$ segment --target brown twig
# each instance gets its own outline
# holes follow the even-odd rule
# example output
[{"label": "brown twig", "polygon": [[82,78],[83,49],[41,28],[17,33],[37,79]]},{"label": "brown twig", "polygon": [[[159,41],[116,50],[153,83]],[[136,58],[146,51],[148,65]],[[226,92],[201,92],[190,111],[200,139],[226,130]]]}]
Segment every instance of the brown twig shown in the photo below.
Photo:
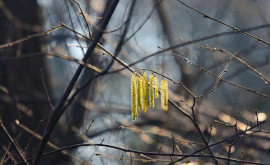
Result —
[{"label": "brown twig", "polygon": [[[262,81],[267,85],[270,85],[270,81],[263,73],[259,71],[249,64],[243,60],[239,57],[235,55],[233,55],[234,60],[235,59],[244,65],[249,69],[255,73],[255,74],[259,76]],[[207,46],[199,46],[202,48],[214,51],[219,51],[219,52],[228,54],[230,57],[232,54],[223,49],[214,48]]]},{"label": "brown twig", "polygon": [[23,155],[22,154],[20,147],[17,145],[7,130],[4,125],[1,119],[0,120],[0,125],[3,130],[13,145],[15,147],[16,151],[25,164],[30,165]]},{"label": "brown twig", "polygon": [[[128,65],[130,66],[130,67],[143,61],[144,61],[149,58],[160,54],[167,51],[178,48],[182,47],[196,43],[207,40],[226,35],[228,35],[240,33],[241,32],[235,31],[227,31],[229,32],[224,32],[211,35],[207,36],[206,36],[189,41],[182,43],[176,44],[174,45],[164,49],[151,54],[144,57],[139,60],[136,61]],[[270,24],[267,24],[259,26],[243,29],[240,31],[250,31],[257,30],[257,29],[270,27]],[[117,73],[123,70],[128,68],[125,67],[120,69],[119,69],[109,72],[110,73]]]},{"label": "brown twig", "polygon": [[[21,123],[17,120],[15,121],[16,125],[17,125],[25,131],[32,135],[34,137],[40,140],[42,140],[42,136],[38,134],[39,133],[33,131],[29,128]],[[70,157],[74,160],[75,160],[81,163],[85,163],[86,162],[82,160],[69,153],[66,151],[62,151],[61,153]],[[47,143],[49,147],[50,147],[57,150],[61,148],[57,146],[50,141],[47,142],[49,143]]]},{"label": "brown twig", "polygon": [[[168,100],[175,108],[179,110],[180,113],[181,111],[181,114],[185,115],[193,124],[196,129],[200,135],[201,138],[205,146],[208,146],[208,144],[207,140],[201,130],[195,118],[195,114],[193,108],[192,110],[193,116],[192,116],[185,111],[185,110],[180,107],[169,98],[168,99]],[[212,157],[214,162],[215,162],[216,165],[218,165],[218,161],[215,159],[213,158],[215,157],[212,151],[209,147],[205,148],[207,149],[209,153]],[[195,105],[195,101],[196,97],[193,93],[180,82],[178,83],[180,84],[191,94],[194,99],[194,103],[193,107]],[[149,69],[136,69],[139,70],[147,70],[163,76],[163,77],[169,79],[167,80],[172,80],[175,84],[176,82],[169,78],[157,72],[153,71]]]},{"label": "brown twig", "polygon": [[[74,86],[82,71],[84,67],[84,65],[80,65],[76,71],[73,77],[64,93],[55,108],[52,112],[49,122],[48,126],[45,128],[43,138],[39,147],[38,150],[36,158],[33,162],[33,165],[38,165],[43,151],[44,150],[48,140],[50,136],[58,121],[62,115],[64,111],[62,109]],[[94,39],[88,49],[82,61],[86,63],[93,52],[101,37],[102,37],[103,31],[107,26],[108,23],[119,1],[120,0],[114,0],[111,4],[110,8],[109,8],[107,13],[103,19],[100,28],[102,31],[98,31],[95,36]]]},{"label": "brown twig", "polygon": [[228,59],[226,64],[223,70],[219,75],[216,80],[216,81],[213,86],[211,90],[208,92],[200,96],[198,96],[194,99],[198,99],[203,98],[209,95],[210,94],[215,92],[215,90],[217,87],[222,78],[223,75],[228,72],[228,68],[233,57],[235,57],[235,54],[234,56],[230,56]]},{"label": "brown twig", "polygon": [[81,12],[80,14],[82,14],[84,20],[87,26],[90,39],[93,40],[92,31],[91,32],[91,27],[85,15],[86,14],[84,10],[82,8],[79,2],[75,0],[71,0],[75,3],[76,3],[79,8]]},{"label": "brown twig", "polygon": [[177,0],[178,2],[187,7],[203,16],[205,18],[207,18],[219,23],[231,28],[234,31],[236,31],[245,35],[252,38],[256,39],[256,40],[265,44],[269,46],[270,46],[270,43],[258,37],[247,32],[241,30],[233,26],[221,21],[214,18],[210,16],[205,14],[198,10],[186,4],[180,0]]},{"label": "brown twig", "polygon": [[[64,1],[64,2],[66,6],[68,13],[69,19],[73,30],[74,29],[75,29],[73,21],[71,15],[70,9],[68,5],[67,0]],[[77,34],[78,33],[73,32],[75,36],[76,40],[80,47],[83,54],[85,54],[84,50],[79,40],[79,38]]]},{"label": "brown twig", "polygon": [[55,57],[56,57],[70,61],[71,61],[84,66],[95,71],[95,72],[100,73],[103,71],[97,67],[86,62],[84,62],[75,58],[71,56],[65,55],[58,53],[51,52],[47,52],[43,51],[45,52],[40,52],[32,54],[16,57],[12,57],[8,59],[11,60],[16,60],[20,59],[31,58],[40,56]]},{"label": "brown twig", "polygon": [[[42,154],[42,156],[45,156],[57,153],[58,152],[60,152],[64,150],[78,148],[78,147],[93,146],[98,146],[115,149],[121,151],[129,153],[143,154],[146,155],[166,156],[173,157],[171,156],[180,157],[184,157],[168,164],[173,164],[177,162],[187,158],[188,157],[192,157],[211,158],[223,160],[229,160],[233,162],[242,163],[254,164],[261,165],[270,165],[266,163],[259,163],[248,161],[231,158],[229,159],[226,157],[221,157],[217,156],[213,157],[209,155],[194,155],[199,152],[207,148],[205,147],[191,154],[176,154],[172,153],[168,154],[166,153],[146,152],[128,149],[123,148],[112,145],[109,145],[101,143],[96,143],[92,144],[86,143],[88,144],[82,143],[84,144],[77,144],[69,146],[64,147],[57,150],[56,150]],[[246,130],[241,132],[238,134],[218,142],[213,144],[209,145],[209,147],[212,147],[225,142],[236,138],[241,135],[243,135],[248,131],[249,131],[262,124],[266,122],[264,121],[263,121]],[[33,158],[28,158],[29,161],[35,159],[35,157],[31,157]],[[20,165],[24,163],[25,162],[21,162],[16,164],[14,165]]]},{"label": "brown twig", "polygon": [[[187,58],[178,54],[174,53],[170,51],[167,51],[167,52],[184,60],[192,65],[196,67],[201,71],[203,71],[217,78],[218,78],[218,75],[215,74],[206,69],[207,68],[202,67],[191,60],[190,60]],[[237,84],[223,78],[220,78],[220,81],[223,81],[229,84],[238,88],[243,89],[249,92],[251,92],[264,97],[269,98],[270,98],[270,96],[268,95],[254,90]],[[159,47],[162,49],[164,48]]]},{"label": "brown twig", "polygon": [[10,47],[14,45],[19,44],[25,41],[35,38],[47,35],[52,32],[61,28],[63,27],[61,25],[57,25],[59,26],[56,26],[47,31],[41,33],[37,33],[32,35],[30,35],[24,38],[11,42],[6,44],[0,45],[0,50],[1,48]]}]

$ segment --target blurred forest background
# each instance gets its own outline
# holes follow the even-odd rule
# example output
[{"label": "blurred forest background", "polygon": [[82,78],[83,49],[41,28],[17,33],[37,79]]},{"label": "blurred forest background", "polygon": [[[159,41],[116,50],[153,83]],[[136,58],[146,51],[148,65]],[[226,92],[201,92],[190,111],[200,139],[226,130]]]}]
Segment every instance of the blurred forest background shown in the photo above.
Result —
[{"label": "blurred forest background", "polygon": [[[270,164],[270,124],[267,119],[270,114],[270,89],[269,85],[270,73],[269,43],[270,1],[266,0],[255,1],[251,0],[242,1],[194,0],[120,0],[105,31],[100,29],[100,23],[114,0],[0,0],[0,130],[0,164],[31,164],[38,151],[43,134],[52,113],[80,64],[85,66],[79,78],[64,105],[65,110],[53,131],[50,137],[39,164],[194,164]],[[147,75],[154,71],[168,78],[170,99],[168,111],[161,111],[159,99],[154,109],[149,109],[147,114],[140,111],[138,117],[134,122],[131,118],[130,105],[130,84],[131,72],[137,69],[147,69]],[[81,61],[96,34],[103,31],[102,37],[96,47],[87,64]],[[160,81],[162,76],[156,75]]]}]

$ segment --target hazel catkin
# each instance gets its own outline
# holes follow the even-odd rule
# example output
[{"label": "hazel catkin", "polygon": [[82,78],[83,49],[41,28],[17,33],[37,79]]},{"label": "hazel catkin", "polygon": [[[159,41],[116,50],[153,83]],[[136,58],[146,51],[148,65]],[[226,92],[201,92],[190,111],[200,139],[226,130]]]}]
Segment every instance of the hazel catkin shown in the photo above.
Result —
[{"label": "hazel catkin", "polygon": [[143,99],[144,97],[143,102],[143,111],[147,113],[148,112],[149,100],[149,92],[148,85],[148,81],[147,77],[146,72],[143,72],[142,78],[143,80]]},{"label": "hazel catkin", "polygon": [[133,120],[135,120],[138,114],[137,113],[137,87],[136,78],[136,74],[134,73],[132,73],[131,82],[131,115]]},{"label": "hazel catkin", "polygon": [[141,99],[140,101],[141,98],[140,93],[141,93],[140,86],[140,77],[138,76],[136,76],[136,80],[137,90],[137,107],[138,105],[141,111],[142,109]]},{"label": "hazel catkin", "polygon": [[150,108],[154,108],[154,76],[152,72],[149,77],[150,91]]},{"label": "hazel catkin", "polygon": [[168,83],[165,79],[164,86],[164,110],[168,110]]},{"label": "hazel catkin", "polygon": [[163,110],[168,110],[168,83],[163,77],[161,81],[160,80],[160,85],[159,87],[158,79],[152,72],[149,77],[149,82],[147,76],[145,70],[141,76],[137,76],[136,72],[132,73],[131,80],[131,116],[134,121],[138,115],[137,108],[138,108],[146,113],[148,112],[148,107],[150,103],[150,108],[154,108],[155,104],[155,103],[154,99],[159,97],[159,92],[160,90],[161,108]]},{"label": "hazel catkin", "polygon": [[167,82],[163,77],[160,83],[160,91],[161,97],[160,95],[161,99],[161,109],[163,110],[167,110],[168,108],[168,84]]},{"label": "hazel catkin", "polygon": [[159,94],[158,92],[159,88],[158,79],[157,77],[154,77],[155,89],[155,98],[158,98]]},{"label": "hazel catkin", "polygon": [[139,106],[141,111],[142,109],[143,111],[144,105],[143,106],[144,103],[144,93],[143,88],[144,90],[144,85],[142,76],[140,76],[139,79],[139,88],[140,102],[140,106]]}]

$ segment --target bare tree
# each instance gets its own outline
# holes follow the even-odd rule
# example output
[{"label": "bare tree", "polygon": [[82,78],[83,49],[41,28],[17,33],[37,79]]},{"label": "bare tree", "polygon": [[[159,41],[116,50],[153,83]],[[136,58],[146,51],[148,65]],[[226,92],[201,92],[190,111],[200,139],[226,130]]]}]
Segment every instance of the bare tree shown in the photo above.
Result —
[{"label": "bare tree", "polygon": [[1,164],[155,164],[270,164],[267,154],[270,148],[267,116],[270,105],[269,74],[269,59],[267,53],[269,43],[267,10],[270,5],[268,1],[224,2],[209,0],[202,2],[176,0],[172,1],[155,0],[151,1],[135,0],[130,1],[108,0],[96,0],[28,1],[0,0],[0,107],[1,141],[0,158]]}]

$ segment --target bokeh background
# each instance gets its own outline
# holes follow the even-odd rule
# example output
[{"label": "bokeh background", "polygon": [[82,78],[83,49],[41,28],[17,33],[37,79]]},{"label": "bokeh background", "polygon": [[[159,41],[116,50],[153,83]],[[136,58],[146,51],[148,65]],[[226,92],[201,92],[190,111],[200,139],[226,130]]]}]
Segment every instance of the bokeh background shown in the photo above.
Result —
[{"label": "bokeh background", "polygon": [[[215,156],[226,157],[255,162],[269,163],[270,141],[268,116],[270,104],[270,90],[269,86],[270,72],[269,45],[235,31],[231,28],[205,17],[175,0],[138,0],[120,1],[100,42],[106,49],[128,64],[134,69],[147,69],[152,70],[172,79],[169,83],[169,99],[192,116],[193,97],[178,82],[182,83],[197,96],[203,95],[212,89],[218,78],[208,73],[219,75],[224,69],[231,55],[237,55],[229,62],[228,71],[222,76],[227,82],[221,80],[213,93],[195,101],[194,111],[198,125],[210,145],[236,135],[262,121],[267,121],[235,141],[229,140],[211,148]],[[57,1],[47,0],[0,0],[0,115],[3,120],[0,133],[0,157],[3,164],[16,164],[22,161],[3,128],[5,127],[26,159],[34,156],[50,114],[64,92],[91,42],[91,38],[99,29],[99,23],[110,4],[111,0],[61,0]],[[51,145],[47,146],[45,152],[80,143],[101,143],[124,148],[146,152],[186,154],[190,154],[205,146],[193,122],[186,117],[170,104],[168,111],[161,111],[159,99],[154,109],[149,109],[147,114],[140,111],[137,119],[132,121],[130,111],[130,84],[131,72],[101,49],[97,47],[88,62],[90,67],[84,69],[72,93],[78,92],[75,98],[71,98],[69,103],[50,139]],[[182,1],[205,14],[225,23],[248,32],[266,41],[270,41],[269,35],[270,19],[269,14],[270,1],[266,0],[255,1],[251,0],[242,1],[194,0],[188,1]],[[49,155],[41,159],[41,164],[166,164],[180,158],[129,153],[105,147],[89,146],[67,150]],[[211,158],[190,157],[175,164],[214,164]],[[188,43],[160,53],[155,52],[181,44]],[[219,160],[225,164],[239,164],[232,161]],[[26,40],[28,35],[40,34],[40,36]],[[203,150],[199,155],[208,155],[207,150]],[[12,42],[23,38],[17,44]],[[199,42],[187,43],[198,39]],[[120,51],[114,51],[120,45]],[[99,73],[107,69],[106,74]],[[162,76],[157,75],[160,81]]]}]

